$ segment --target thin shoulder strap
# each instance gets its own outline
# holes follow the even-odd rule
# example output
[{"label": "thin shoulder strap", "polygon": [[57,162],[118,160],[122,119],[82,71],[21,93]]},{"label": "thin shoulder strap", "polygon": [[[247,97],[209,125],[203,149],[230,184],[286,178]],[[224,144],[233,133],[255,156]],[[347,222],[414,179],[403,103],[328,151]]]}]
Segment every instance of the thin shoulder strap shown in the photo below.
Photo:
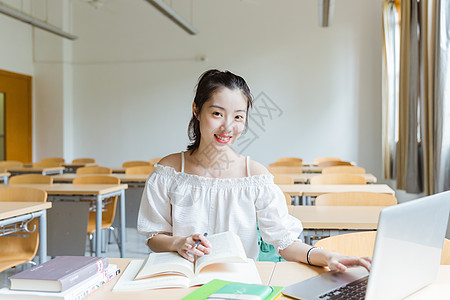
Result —
[{"label": "thin shoulder strap", "polygon": [[181,154],[181,172],[184,173],[185,163],[184,151],[182,151]]},{"label": "thin shoulder strap", "polygon": [[250,158],[248,155],[246,158],[246,165],[247,177],[250,177],[251,176],[250,169]]}]

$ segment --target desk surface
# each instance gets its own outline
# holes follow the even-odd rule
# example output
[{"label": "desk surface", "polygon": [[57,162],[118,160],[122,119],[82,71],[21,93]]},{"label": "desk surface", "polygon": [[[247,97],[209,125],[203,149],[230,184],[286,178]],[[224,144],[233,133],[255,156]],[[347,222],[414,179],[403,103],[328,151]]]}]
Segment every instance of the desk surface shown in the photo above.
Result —
[{"label": "desk surface", "polygon": [[[319,173],[280,173],[280,175],[284,175],[289,176],[293,179],[295,183],[305,183],[310,181],[312,177],[320,175]],[[358,175],[363,176],[366,180],[367,183],[376,183],[377,179],[374,175],[369,173],[364,173],[366,174],[355,174]]]},{"label": "desk surface", "polygon": [[360,191],[381,193],[394,194],[394,190],[385,184],[372,184],[350,185],[314,185],[292,184],[290,185],[279,185],[282,191],[292,195],[309,196],[317,196],[323,194],[337,192],[343,192]]},{"label": "desk surface", "polygon": [[338,229],[361,230],[372,230],[377,228],[379,213],[385,207],[381,206],[288,206],[289,214],[300,220],[304,229]]},{"label": "desk surface", "polygon": [[127,184],[68,184],[1,184],[0,188],[15,187],[27,187],[41,189],[46,191],[50,195],[69,195],[73,194],[82,195],[101,195],[120,191],[128,188]]},{"label": "desk surface", "polygon": [[[152,299],[180,299],[196,289],[195,287],[185,289],[181,288],[148,290],[147,291],[125,292],[112,292],[111,290],[127,266],[131,259],[110,258],[108,262],[118,265],[121,271],[121,273],[109,283],[91,295],[84,299],[101,299],[116,300],[129,299],[138,300],[143,299],[147,300]],[[256,265],[263,284],[268,284],[276,263],[270,262],[257,262]]]},{"label": "desk surface", "polygon": [[66,167],[73,168],[84,167],[99,166],[99,163],[95,162],[91,163],[65,163],[61,164],[61,166]]},{"label": "desk surface", "polygon": [[1,202],[0,209],[0,219],[5,219],[30,213],[42,210],[51,208],[52,204],[51,202]]},{"label": "desk surface", "polygon": [[35,172],[42,172],[63,171],[64,169],[64,167],[7,167],[8,172],[20,173]]},{"label": "desk surface", "polygon": [[[276,264],[272,262],[255,262],[263,283],[264,284],[287,286],[325,272],[326,268],[308,266],[307,264],[292,262],[280,262]],[[194,290],[196,288],[190,288],[186,289],[180,288],[150,290],[134,292],[112,292],[111,290],[125,269],[131,259],[110,258],[109,262],[113,264],[117,264],[121,270],[120,274],[110,282],[84,299],[108,299],[112,300],[131,299],[135,300],[162,299],[180,299]],[[433,299],[442,299],[450,293],[450,266],[446,265],[441,265],[439,272],[438,277],[435,283],[421,290],[407,298],[408,300],[412,299],[416,300]],[[279,299],[291,299],[283,296]]]},{"label": "desk surface", "polygon": [[145,183],[149,175],[143,174],[125,174],[121,173],[107,174],[81,174],[65,173],[67,174],[59,175],[53,175],[54,182],[72,182],[75,178],[85,176],[109,176],[116,177],[120,179],[122,183],[131,182],[140,182]]}]

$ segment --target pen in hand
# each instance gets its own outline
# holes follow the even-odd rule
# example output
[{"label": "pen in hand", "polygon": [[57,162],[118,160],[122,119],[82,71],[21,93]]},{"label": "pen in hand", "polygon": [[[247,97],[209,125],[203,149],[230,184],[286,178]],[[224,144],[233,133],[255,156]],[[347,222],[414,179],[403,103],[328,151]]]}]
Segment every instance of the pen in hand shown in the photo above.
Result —
[{"label": "pen in hand", "polygon": [[[200,239],[196,241],[193,247],[193,249],[195,249],[200,245],[201,241]],[[205,237],[207,237],[208,233],[205,232],[203,235]]]}]

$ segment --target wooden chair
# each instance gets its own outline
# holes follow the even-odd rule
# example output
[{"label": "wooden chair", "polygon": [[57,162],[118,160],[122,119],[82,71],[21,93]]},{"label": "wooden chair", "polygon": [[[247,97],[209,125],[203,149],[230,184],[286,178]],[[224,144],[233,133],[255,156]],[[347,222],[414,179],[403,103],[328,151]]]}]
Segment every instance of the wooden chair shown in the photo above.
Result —
[{"label": "wooden chair", "polygon": [[153,166],[161,160],[163,158],[151,158],[153,159],[149,159],[148,164],[149,162],[150,166]]},{"label": "wooden chair", "polygon": [[[322,247],[327,250],[340,253],[340,254],[347,255],[365,257],[372,257],[376,238],[376,231],[369,231],[365,232],[349,233],[325,238],[320,240],[316,242],[314,246],[318,247]],[[444,241],[443,249],[441,257],[441,265],[450,265],[450,240],[446,239]]]},{"label": "wooden chair", "polygon": [[7,169],[9,168],[18,167],[23,167],[23,163],[19,161],[7,160],[5,161],[0,161],[0,167],[3,167]]},{"label": "wooden chair", "polygon": [[95,159],[91,158],[77,158],[79,159],[74,159],[72,160],[72,164],[80,164],[91,163],[95,163]]},{"label": "wooden chair", "polygon": [[[37,218],[28,223],[27,229],[35,231],[29,232],[20,232],[20,236],[14,236],[12,235],[0,237],[0,272],[9,268],[28,262],[35,264],[31,260],[35,257],[39,244],[39,222]],[[47,202],[47,193],[44,191],[39,189],[24,187],[10,187],[8,188],[0,189],[0,202],[8,201],[33,202]]]},{"label": "wooden chair", "polygon": [[[118,237],[115,231],[115,228],[112,226],[116,212],[117,205],[118,195],[106,199],[103,201],[102,214],[102,229],[107,229],[113,232],[113,234],[120,251],[120,245],[118,241]],[[116,177],[103,175],[86,176],[78,177],[73,180],[73,184],[120,184],[120,179]],[[82,201],[91,201],[91,206],[89,216],[87,232],[90,240],[91,256],[93,252],[93,235],[96,230],[96,210],[95,201],[82,199]]]},{"label": "wooden chair", "polygon": [[40,159],[42,160],[39,162],[44,163],[56,163],[60,165],[60,164],[64,164],[65,163],[65,159],[64,158],[56,157],[51,157],[49,158]]},{"label": "wooden chair", "polygon": [[22,174],[24,175],[19,175],[11,177],[9,181],[10,184],[52,184],[54,179],[50,176],[43,175],[39,174]]},{"label": "wooden chair", "polygon": [[330,166],[332,167],[327,167],[322,170],[322,174],[337,174],[341,173],[346,174],[365,174],[366,172],[364,168],[355,166]]},{"label": "wooden chair", "polygon": [[296,161],[279,161],[271,163],[270,162],[269,167],[289,166],[302,167],[302,162]]},{"label": "wooden chair", "polygon": [[310,179],[310,183],[313,184],[362,184],[366,184],[366,180],[364,176],[353,174],[322,174],[313,177]]},{"label": "wooden chair", "polygon": [[136,166],[150,166],[150,163],[147,161],[127,161],[122,164],[122,168],[126,168]]},{"label": "wooden chair", "polygon": [[81,167],[76,170],[76,174],[112,174],[112,169],[107,167],[93,166],[89,167]]},{"label": "wooden chair", "polygon": [[270,173],[275,174],[285,173],[290,174],[301,174],[302,172],[302,168],[298,166],[277,166],[275,167],[269,167],[268,169]]},{"label": "wooden chair", "polygon": [[136,166],[132,167],[129,167],[125,169],[125,174],[143,174],[148,175],[152,173],[155,169],[155,167],[153,166]]},{"label": "wooden chair", "polygon": [[301,158],[291,157],[281,157],[276,160],[276,162],[290,162],[292,161],[302,164],[303,160]]},{"label": "wooden chair", "polygon": [[371,192],[340,192],[338,193],[329,193],[320,195],[316,198],[315,203],[316,206],[389,206],[398,204],[396,197],[390,194],[375,193]]},{"label": "wooden chair", "polygon": [[294,184],[294,181],[292,177],[287,175],[278,174],[274,174],[274,178],[273,179],[275,184]]},{"label": "wooden chair", "polygon": [[320,162],[327,161],[341,161],[341,159],[336,157],[317,157],[319,158],[315,158],[313,162],[315,163],[313,164],[319,164]]},{"label": "wooden chair", "polygon": [[323,168],[334,166],[349,166],[353,165],[349,162],[345,161],[324,161],[319,163],[318,162],[318,167]]}]

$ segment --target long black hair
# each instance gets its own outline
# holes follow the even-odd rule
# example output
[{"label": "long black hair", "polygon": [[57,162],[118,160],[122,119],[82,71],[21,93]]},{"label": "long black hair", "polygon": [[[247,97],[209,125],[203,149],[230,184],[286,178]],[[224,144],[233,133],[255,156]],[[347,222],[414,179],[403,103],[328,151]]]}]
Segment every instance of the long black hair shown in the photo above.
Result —
[{"label": "long black hair", "polygon": [[[203,104],[209,100],[215,92],[223,88],[227,88],[231,90],[240,90],[245,98],[247,99],[247,113],[253,102],[249,87],[243,78],[228,71],[223,72],[215,69],[211,69],[203,73],[200,77],[197,86],[194,101],[197,111],[197,116],[193,113],[188,128],[188,136],[191,142],[188,146],[186,150],[192,150],[191,154],[197,150],[200,144],[201,135],[200,128],[200,124],[197,118],[201,111]],[[246,127],[248,123],[248,118],[246,118],[245,125]]]}]

